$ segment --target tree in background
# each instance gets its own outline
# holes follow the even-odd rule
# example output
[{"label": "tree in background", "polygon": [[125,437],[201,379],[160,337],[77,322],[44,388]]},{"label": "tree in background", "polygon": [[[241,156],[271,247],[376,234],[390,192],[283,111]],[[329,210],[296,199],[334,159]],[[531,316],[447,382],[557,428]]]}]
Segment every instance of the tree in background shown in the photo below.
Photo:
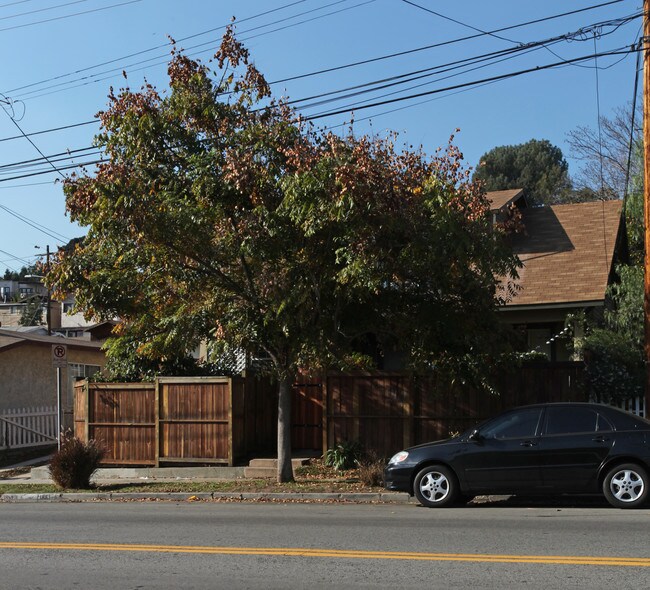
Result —
[{"label": "tree in background", "polygon": [[88,228],[86,239],[59,253],[47,280],[60,291],[73,291],[78,307],[97,320],[119,317],[124,321],[107,346],[108,358],[163,360],[183,357],[202,340],[268,357],[271,374],[278,382],[278,480],[292,480],[290,437],[290,390],[296,371],[356,366],[366,361],[354,344],[371,334],[381,348],[404,350],[412,367],[440,365],[450,359],[499,351],[503,343],[496,307],[508,294],[497,290],[497,276],[513,277],[518,263],[502,237],[506,230],[492,227],[487,202],[481,188],[471,182],[457,149],[450,145],[446,153],[430,159],[422,153],[395,149],[394,138],[342,137],[304,126],[286,105],[267,100],[269,88],[229,29],[215,58],[220,72],[215,79],[207,67],[175,51],[169,66],[170,90],[163,96],[151,86],[110,95],[108,109],[99,114],[102,130],[95,140],[108,157],[93,174],[72,177],[63,184],[71,219]]},{"label": "tree in background", "polygon": [[[632,151],[629,146],[632,126],[632,107],[618,108],[613,119],[601,118],[603,145],[603,186],[600,182],[600,154],[597,131],[581,127],[570,133],[570,143],[586,164],[577,180],[598,197],[622,199],[625,195],[624,210],[628,241],[629,261],[620,262],[615,269],[619,280],[608,289],[609,306],[600,322],[591,327],[583,343],[589,383],[592,392],[599,400],[606,401],[634,397],[643,393],[645,372],[644,353],[644,312],[643,308],[644,278],[643,144],[639,133],[642,122],[641,113],[637,113]],[[626,189],[629,153],[630,178]]]},{"label": "tree in background", "polygon": [[2,280],[9,280],[18,281],[23,279],[27,276],[32,275],[41,275],[43,272],[43,267],[41,263],[37,263],[29,266],[23,266],[19,272],[13,271],[6,269]]},{"label": "tree in background", "polygon": [[546,140],[533,140],[517,145],[498,146],[487,152],[481,157],[473,177],[474,181],[481,181],[487,191],[493,191],[520,188],[525,190],[527,197],[537,204],[551,204],[562,202],[571,186],[568,175],[568,165],[560,149]]},{"label": "tree in background", "polygon": [[37,326],[44,325],[43,316],[43,299],[39,296],[31,296],[25,300],[25,304],[21,311],[19,322],[19,326]]},{"label": "tree in background", "polygon": [[600,130],[585,126],[580,126],[568,133],[567,140],[571,150],[571,157],[584,163],[581,169],[573,179],[577,189],[593,193],[596,198],[614,199],[621,198],[626,194],[626,183],[643,173],[643,159],[632,154],[630,165],[630,173],[628,178],[628,165],[631,137],[635,151],[641,148],[641,134],[643,122],[642,107],[639,103],[633,118],[633,106],[629,104],[615,109],[613,118],[600,116]]}]

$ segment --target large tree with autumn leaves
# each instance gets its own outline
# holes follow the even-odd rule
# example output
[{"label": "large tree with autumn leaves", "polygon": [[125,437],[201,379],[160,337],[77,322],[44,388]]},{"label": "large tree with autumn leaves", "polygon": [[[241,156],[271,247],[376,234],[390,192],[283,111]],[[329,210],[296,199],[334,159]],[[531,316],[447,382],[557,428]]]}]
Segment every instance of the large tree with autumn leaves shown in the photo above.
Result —
[{"label": "large tree with autumn leaves", "polygon": [[229,29],[213,62],[205,65],[174,51],[169,67],[169,90],[163,95],[151,86],[110,94],[108,108],[99,114],[102,129],[96,140],[107,156],[94,172],[70,178],[63,184],[70,218],[88,228],[87,238],[59,256],[50,273],[50,284],[75,293],[78,306],[97,319],[118,316],[123,322],[107,348],[108,357],[130,351],[141,359],[176,358],[204,339],[267,356],[279,390],[278,437],[278,481],[291,480],[290,418],[291,386],[297,370],[350,366],[362,361],[357,344],[370,333],[379,346],[403,351],[412,366],[429,366],[499,349],[496,310],[506,293],[498,290],[498,277],[513,276],[517,265],[504,240],[504,229],[492,225],[487,202],[479,187],[472,183],[453,144],[435,156],[393,146],[394,138],[343,137],[306,126],[286,105],[269,99],[269,88]]}]

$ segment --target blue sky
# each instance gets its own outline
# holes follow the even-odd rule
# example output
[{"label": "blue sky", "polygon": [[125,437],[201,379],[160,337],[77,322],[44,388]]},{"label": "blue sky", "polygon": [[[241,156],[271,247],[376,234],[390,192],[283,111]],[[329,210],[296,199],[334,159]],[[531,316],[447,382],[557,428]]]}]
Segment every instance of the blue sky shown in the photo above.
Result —
[{"label": "blue sky", "polygon": [[[607,1],[458,0],[454,3],[431,0],[301,0],[0,0],[0,49],[3,59],[0,89],[9,105],[0,114],[0,270],[21,268],[49,245],[52,249],[85,232],[66,218],[63,194],[55,172],[21,178],[15,177],[47,170],[48,164],[11,165],[47,156],[91,147],[97,124],[29,136],[33,144],[19,135],[87,122],[105,106],[109,86],[120,87],[127,83],[120,72],[126,70],[130,87],[139,87],[145,78],[159,88],[166,86],[167,35],[174,37],[189,54],[208,59],[218,45],[224,27],[234,15],[238,20],[238,36],[249,48],[256,64],[270,82],[414,49],[409,54],[272,85],[275,95],[298,99],[442,65],[562,35],[599,22],[631,16],[641,11],[641,0],[623,0],[599,8],[490,35],[485,32],[588,7]],[[636,55],[599,57],[597,71],[592,60],[501,80],[355,111],[355,133],[399,131],[405,144],[423,145],[428,153],[445,144],[457,127],[456,141],[470,166],[475,166],[483,153],[496,146],[544,138],[561,147],[574,174],[579,169],[566,143],[566,133],[579,125],[596,127],[598,97],[602,116],[632,100]],[[344,109],[359,101],[375,102],[435,90],[630,46],[640,35],[641,17],[614,29],[608,25],[598,29],[595,43],[592,30],[567,42],[528,50],[502,62],[468,66],[371,93],[304,110],[305,115]],[[343,130],[351,115],[345,113],[318,119],[317,124]],[[90,150],[75,152],[74,164],[94,159]],[[449,43],[469,35],[475,38]],[[419,48],[444,43],[428,50]]]}]

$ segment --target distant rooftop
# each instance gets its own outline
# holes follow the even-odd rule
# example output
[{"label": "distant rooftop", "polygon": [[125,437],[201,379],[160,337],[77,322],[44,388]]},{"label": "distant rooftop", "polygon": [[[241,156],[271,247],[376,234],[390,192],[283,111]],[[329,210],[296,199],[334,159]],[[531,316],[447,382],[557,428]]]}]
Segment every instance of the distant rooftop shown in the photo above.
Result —
[{"label": "distant rooftop", "polygon": [[499,210],[520,198],[523,194],[523,189],[510,189],[508,190],[495,191],[487,192],[486,196],[491,205],[490,208],[493,212]]}]

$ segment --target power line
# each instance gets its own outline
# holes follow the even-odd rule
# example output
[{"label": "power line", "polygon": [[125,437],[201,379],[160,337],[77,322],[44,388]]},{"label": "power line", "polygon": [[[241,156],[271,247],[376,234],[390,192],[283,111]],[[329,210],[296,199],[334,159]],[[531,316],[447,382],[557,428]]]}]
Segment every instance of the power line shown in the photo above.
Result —
[{"label": "power line", "polygon": [[271,82],[269,84],[277,84],[331,72],[340,71],[340,70],[403,56],[427,50],[462,42],[484,36],[515,29],[571,15],[621,2],[624,0],[611,0],[604,3],[584,8],[562,13],[496,29],[473,35],[458,38],[399,52],[328,68],[289,77]]},{"label": "power line", "polygon": [[[333,97],[296,108],[302,110],[373,92],[439,74],[463,68],[465,73],[500,63],[523,54],[529,53],[559,42],[573,39],[593,30],[600,30],[605,26],[613,26],[613,30],[600,35],[604,36],[614,33],[619,27],[639,16],[634,15],[627,18],[605,21],[584,27],[577,31],[554,37],[476,56],[454,61],[399,75],[357,85],[304,98],[288,101],[288,105],[296,105],[311,100],[329,97]],[[375,97],[375,99],[410,90],[434,82],[426,82],[405,89]],[[334,96],[351,90],[355,92],[340,96]],[[437,82],[454,76],[448,76],[436,80]],[[475,64],[482,64],[475,67],[467,67]]]},{"label": "power line", "polygon": [[471,29],[478,32],[482,34],[489,35],[500,40],[503,40],[512,43],[517,43],[517,42],[507,38],[482,30],[437,12],[431,9],[427,8],[415,3],[410,0],[401,0],[405,3],[444,19],[449,21]]},{"label": "power line", "polygon": [[[361,105],[355,108],[361,110],[394,103],[457,89],[473,86],[487,82],[499,81],[538,71],[541,71],[594,58],[593,54],[589,55],[540,66],[537,66],[518,71],[468,82],[447,87],[414,94],[402,97],[380,101],[365,105]],[[347,107],[339,110],[303,117],[303,120],[308,121],[335,115],[347,113],[354,109]],[[597,57],[613,55],[626,55],[631,53],[635,53],[639,50],[633,49],[620,49],[601,53]]]},{"label": "power line", "polygon": [[0,5],[0,9],[14,5],[16,5],[25,3],[33,1],[34,0],[18,0],[16,1],[7,3]]},{"label": "power line", "polygon": [[[145,59],[134,63],[120,66],[72,80],[61,82],[26,92],[18,95],[25,100],[30,100],[57,93],[66,91],[118,77],[124,70],[131,74],[161,65],[167,65],[169,61],[168,53]],[[283,30],[359,7],[377,0],[366,0],[355,5],[330,12],[281,27],[242,38],[243,42]],[[294,19],[351,0],[337,0],[328,4],[269,23],[239,32],[240,36],[248,33]],[[184,48],[185,54],[191,57],[214,52],[214,40]],[[190,50],[211,45],[210,49],[198,52],[188,53]],[[143,64],[149,64],[138,68],[133,67]],[[6,91],[11,94],[17,89]],[[102,74],[112,74],[102,78]],[[188,39],[199,34],[184,38]],[[78,84],[73,83],[87,80]],[[33,84],[21,88],[37,85]],[[60,90],[51,90],[58,87]]]},{"label": "power line", "polygon": [[[96,149],[94,145],[89,147],[76,149],[72,150],[68,150],[47,156],[47,158],[51,159],[67,155],[72,158],[72,154],[89,151],[90,150]],[[11,168],[26,164],[30,164],[41,163],[44,158],[34,158],[36,159],[25,160],[8,164],[0,165],[0,170],[2,169]]]},{"label": "power line", "polygon": [[[624,0],[611,0],[594,6],[557,14],[505,27],[491,31],[476,34],[400,52],[360,61],[297,75],[270,82],[271,85],[336,71],[379,61],[464,41],[487,35],[491,35],[500,32],[560,18],[621,2]],[[7,90],[6,94],[12,94],[22,90],[92,69],[164,47],[169,45],[159,45],[159,46],[100,64],[31,84]],[[112,71],[119,73],[123,70],[139,64],[153,61],[168,56],[159,56],[129,65],[117,67],[111,70],[88,76],[80,79],[72,80],[62,83],[64,85],[88,78],[93,78]],[[53,93],[43,91],[59,86],[60,84],[43,88],[18,95],[22,97],[30,96],[30,99],[46,96]],[[105,78],[92,80],[70,87],[76,88],[115,77],[110,76]],[[200,33],[179,39],[179,42],[211,32],[218,29],[211,29]],[[315,11],[311,10],[264,26],[268,26]],[[189,48],[190,50],[207,45],[207,42]],[[167,63],[167,58],[165,60],[151,65],[150,67]],[[258,16],[259,15],[238,21],[240,23]],[[245,34],[251,31],[250,29],[239,34]],[[294,26],[302,23],[295,23]],[[133,72],[138,70],[128,70]]]},{"label": "power line", "polygon": [[[72,72],[55,76],[36,82],[5,91],[9,94],[58,80],[101,67],[112,64],[157,50],[170,47],[170,43],[162,44],[93,65],[78,69]],[[236,21],[241,23],[256,19],[285,9],[305,2],[308,0],[298,0],[273,9],[269,10]],[[176,40],[179,43],[220,30],[224,29],[229,25],[222,25],[207,30],[180,38]],[[120,65],[113,70],[108,71],[122,70],[129,66]],[[298,16],[324,8],[322,7],[303,13],[299,13]],[[161,58],[157,56],[139,63]],[[288,20],[296,16],[292,16],[284,20]],[[75,82],[74,81],[66,82],[67,83]],[[202,44],[197,46],[201,46],[206,44]]]},{"label": "power line", "polygon": [[16,185],[4,186],[0,186],[0,190],[6,190],[20,188],[36,186],[47,185],[52,185],[55,183],[52,181],[47,181],[47,182],[25,183]]},{"label": "power line", "polygon": [[[33,141],[30,137],[28,137],[18,123],[10,113],[9,113],[4,105],[1,106],[13,124],[20,132],[23,136],[36,150],[44,159],[48,161],[54,170],[58,172],[56,167],[51,161],[50,163],[48,159]],[[60,171],[59,174],[64,177]]]},{"label": "power line", "polygon": [[0,204],[0,208],[22,222],[48,236],[58,241],[62,240],[67,242],[71,239],[63,235],[24,216],[12,210],[5,206]]},{"label": "power line", "polygon": [[0,16],[0,20],[7,20],[36,13],[48,11],[63,7],[81,3],[88,1],[86,0],[74,0],[74,1],[63,4],[34,10],[13,15],[1,17]]},{"label": "power line", "polygon": [[[634,140],[634,130],[637,100],[639,79],[639,73],[641,68],[640,64],[641,60],[641,54],[640,50],[637,54],[637,59],[635,69],[634,84],[632,104],[632,110],[630,130],[630,136],[625,181],[624,195],[623,199],[624,203],[624,208],[627,201],[629,191],[630,173],[632,157],[632,153]],[[640,49],[641,43],[640,38],[636,41]],[[647,42],[644,38],[643,43]]]},{"label": "power line", "polygon": [[19,261],[27,265],[28,267],[31,263],[27,260],[23,258],[19,257],[18,257],[10,253],[0,249],[0,253],[10,257],[10,259]]},{"label": "power line", "polygon": [[94,120],[77,123],[48,129],[35,132],[27,133],[20,135],[4,138],[0,138],[0,142],[10,141],[12,140],[21,139],[25,137],[28,137],[59,131],[92,124],[98,124],[100,120],[94,119]]},{"label": "power line", "polygon": [[86,14],[102,11],[130,4],[141,2],[143,0],[128,0],[128,1],[104,7],[70,14],[43,20],[2,28],[0,28],[0,32],[1,32],[23,28],[39,24],[47,23]]},{"label": "power line", "polygon": [[[67,166],[57,167],[55,172],[59,172],[65,170],[70,170],[80,168],[97,164],[104,162],[106,160],[99,159],[76,164]],[[19,179],[41,175],[45,174],[52,173],[52,170],[43,170],[45,171],[34,172],[2,179],[0,179],[0,183],[6,182]]]}]

